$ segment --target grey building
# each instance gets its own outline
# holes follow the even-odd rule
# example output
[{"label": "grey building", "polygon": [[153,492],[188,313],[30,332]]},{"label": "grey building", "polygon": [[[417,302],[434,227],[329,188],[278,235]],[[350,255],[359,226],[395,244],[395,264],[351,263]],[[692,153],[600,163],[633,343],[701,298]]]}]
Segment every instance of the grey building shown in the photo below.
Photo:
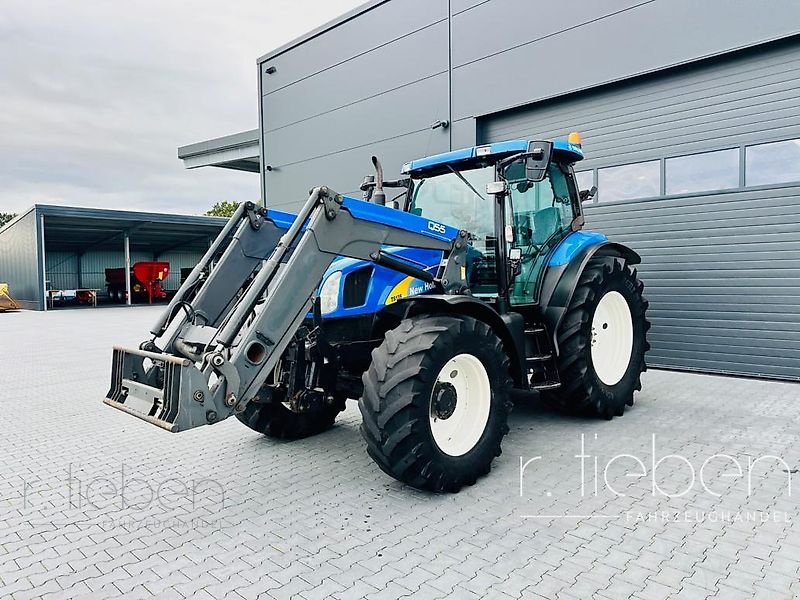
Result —
[{"label": "grey building", "polygon": [[598,197],[586,208],[587,225],[635,248],[645,259],[640,269],[651,304],[653,366],[800,380],[800,4],[793,0],[746,2],[723,0],[606,0],[582,3],[541,3],[524,0],[374,0],[258,59],[260,129],[179,149],[188,167],[210,165],[249,170],[258,162],[266,205],[286,210],[298,206],[311,186],[324,183],[339,191],[355,193],[374,153],[382,157],[388,176],[396,176],[402,163],[416,157],[503,139],[561,137],[574,130],[582,132],[587,159],[577,166],[583,186],[598,185]]},{"label": "grey building", "polygon": [[163,260],[170,263],[170,272],[163,284],[165,290],[176,290],[180,285],[180,270],[195,266],[227,220],[221,218],[43,205],[35,205],[0,229],[0,282],[8,283],[13,297],[23,309],[47,310],[46,294],[48,289],[105,289],[105,268],[123,267],[139,261]]}]

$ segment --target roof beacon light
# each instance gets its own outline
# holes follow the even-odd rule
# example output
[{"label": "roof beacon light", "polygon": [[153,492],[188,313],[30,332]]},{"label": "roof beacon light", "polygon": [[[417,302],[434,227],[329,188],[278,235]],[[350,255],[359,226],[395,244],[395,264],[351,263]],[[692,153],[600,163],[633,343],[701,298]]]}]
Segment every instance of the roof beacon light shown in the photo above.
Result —
[{"label": "roof beacon light", "polygon": [[582,138],[580,132],[570,132],[567,138],[568,143],[579,146],[581,146],[582,142]]}]

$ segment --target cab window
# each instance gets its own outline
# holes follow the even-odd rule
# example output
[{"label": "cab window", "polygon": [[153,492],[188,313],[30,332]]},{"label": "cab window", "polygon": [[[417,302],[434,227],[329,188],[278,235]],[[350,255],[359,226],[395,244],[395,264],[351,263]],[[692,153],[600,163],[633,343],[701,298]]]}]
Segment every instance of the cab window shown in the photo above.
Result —
[{"label": "cab window", "polygon": [[511,303],[518,304],[532,303],[537,300],[535,296],[538,280],[543,268],[546,255],[551,247],[569,232],[574,215],[573,203],[568,178],[559,164],[551,163],[545,179],[541,182],[531,183],[522,178],[516,179],[513,173],[509,174],[510,195],[509,199],[510,205],[506,209],[507,221],[507,248],[519,248],[522,254],[521,271],[515,279],[510,291]]}]

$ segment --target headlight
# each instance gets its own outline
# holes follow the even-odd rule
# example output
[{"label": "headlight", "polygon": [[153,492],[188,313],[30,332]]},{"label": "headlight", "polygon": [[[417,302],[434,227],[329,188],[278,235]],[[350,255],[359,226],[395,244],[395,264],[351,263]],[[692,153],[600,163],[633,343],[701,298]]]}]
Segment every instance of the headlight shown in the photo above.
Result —
[{"label": "headlight", "polygon": [[335,311],[338,307],[338,299],[341,280],[342,275],[341,271],[336,271],[325,280],[320,291],[320,305],[322,314],[326,314]]}]

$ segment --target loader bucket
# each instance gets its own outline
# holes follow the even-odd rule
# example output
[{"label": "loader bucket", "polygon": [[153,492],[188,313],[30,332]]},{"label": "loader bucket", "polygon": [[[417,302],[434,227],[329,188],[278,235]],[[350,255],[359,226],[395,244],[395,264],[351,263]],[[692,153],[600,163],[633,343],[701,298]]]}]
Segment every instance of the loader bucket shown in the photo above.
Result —
[{"label": "loader bucket", "polygon": [[215,407],[204,375],[190,359],[165,354],[115,347],[113,351],[111,385],[104,403],[171,432],[178,432],[214,422],[226,416]]}]

